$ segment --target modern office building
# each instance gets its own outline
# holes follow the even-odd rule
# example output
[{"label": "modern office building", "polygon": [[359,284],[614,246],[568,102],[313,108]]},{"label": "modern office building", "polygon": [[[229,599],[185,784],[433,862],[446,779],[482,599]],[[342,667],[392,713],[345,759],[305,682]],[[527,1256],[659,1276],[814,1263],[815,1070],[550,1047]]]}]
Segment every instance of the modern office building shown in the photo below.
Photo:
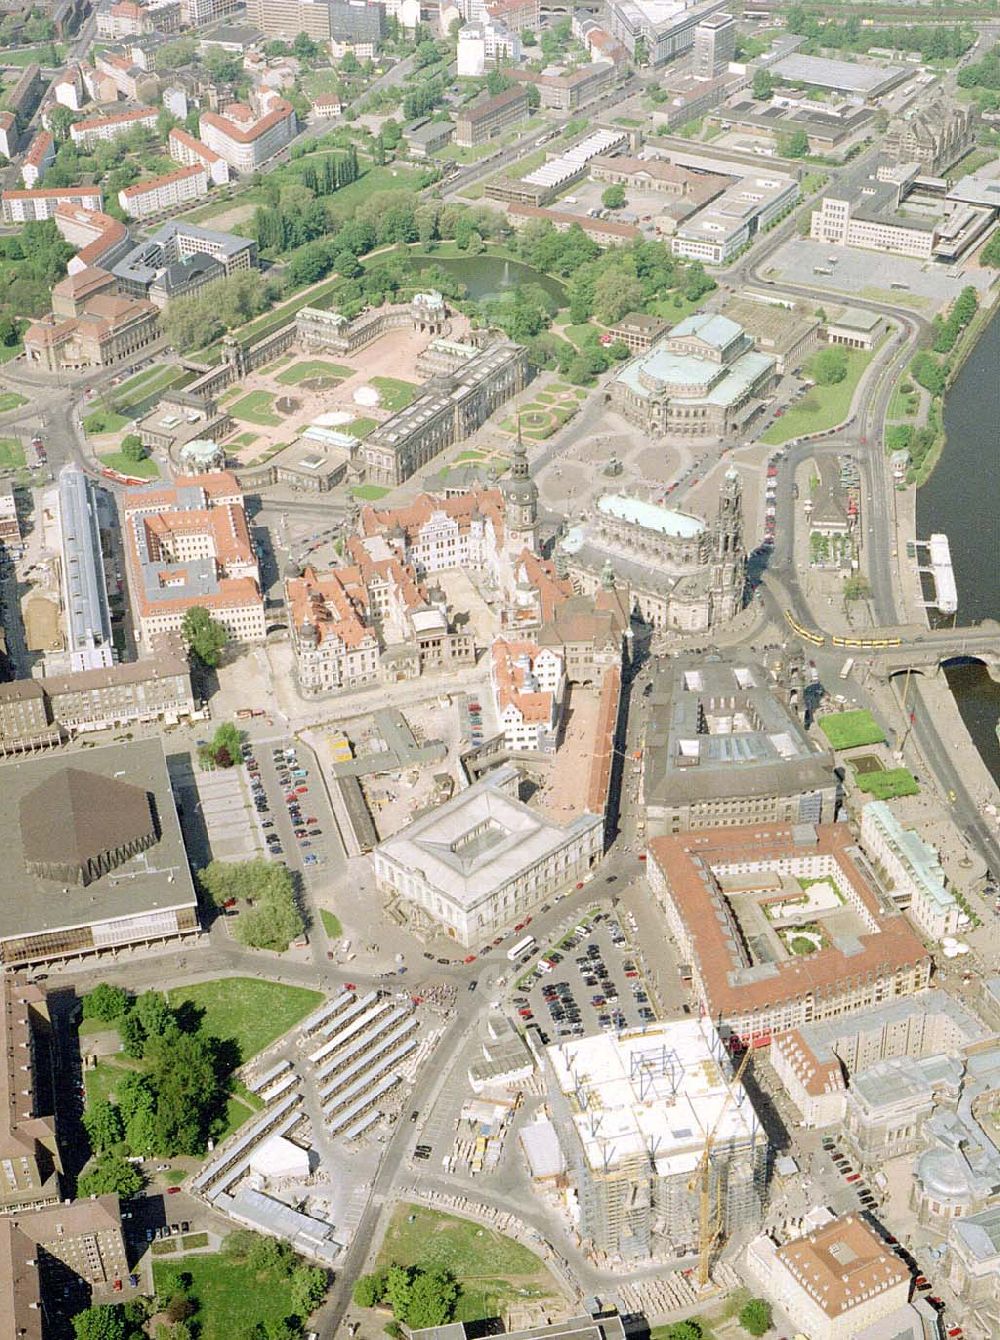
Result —
[{"label": "modern office building", "polygon": [[760,1224],[766,1196],[768,1143],[748,1092],[734,1085],[731,1059],[709,1019],[688,1020],[568,1040],[545,1050],[549,1102],[567,1166],[574,1211],[581,1237],[600,1252],[633,1260],[651,1256],[685,1256],[698,1252],[700,1180],[692,1177],[705,1154],[707,1133],[713,1133],[708,1172],[710,1202],[717,1207],[719,1231],[724,1235]]},{"label": "modern office building", "polygon": [[611,88],[617,76],[618,68],[612,61],[601,59],[584,65],[567,73],[537,73],[521,69],[511,69],[508,76],[522,86],[532,85],[538,90],[541,108],[569,112],[578,110],[597,99]]},{"label": "modern office building", "polygon": [[673,255],[713,264],[724,264],[772,224],[788,213],[801,195],[797,179],[778,172],[761,170],[743,175],[695,215],[680,224],[670,242]]},{"label": "modern office building", "polygon": [[183,477],[170,487],[146,491],[134,490],[121,498],[123,536],[134,620],[145,647],[151,651],[159,635],[178,631],[189,608],[204,608],[225,627],[231,640],[240,644],[264,641],[266,626],[259,567],[245,512],[243,495],[234,477],[224,471],[201,476]]},{"label": "modern office building", "polygon": [[644,760],[644,797],[649,834],[660,834],[752,824],[830,824],[836,819],[839,789],[831,754],[818,748],[807,735],[797,711],[798,690],[785,690],[760,663],[682,655],[665,662],[653,679]]},{"label": "modern office building", "polygon": [[166,223],[126,254],[115,266],[113,272],[120,291],[134,297],[147,299],[160,309],[174,298],[188,294],[213,281],[255,267],[257,259],[256,245],[250,238],[203,228],[180,220]]},{"label": "modern office building", "polygon": [[[40,1207],[59,1204],[61,1164],[53,1110],[54,1078],[51,1029],[45,989],[14,972],[0,973],[0,1037],[3,1043],[3,1061],[0,1065],[0,1216],[16,1215]],[[0,1290],[0,1312],[3,1296]]]},{"label": "modern office building", "polygon": [[0,764],[0,781],[6,802],[0,814],[0,836],[5,854],[0,905],[0,959],[7,968],[168,940],[177,941],[198,931],[197,902],[175,808],[161,739],[150,738],[90,750],[73,762],[60,755],[38,756]]},{"label": "modern office building", "polygon": [[869,1009],[874,1005],[923,990],[930,983],[931,959],[901,914],[883,904],[857,862],[846,826],[771,823],[766,826],[724,827],[649,841],[648,883],[663,910],[682,960],[691,966],[692,981],[704,1014],[725,1034],[752,1046],[768,1046],[775,1034],[810,1022]]},{"label": "modern office building", "polygon": [[[912,1280],[907,1266],[861,1216],[849,1215],[831,1219],[807,1235],[778,1246],[772,1238],[762,1235],[751,1244],[746,1257],[750,1275],[790,1320],[792,1328],[813,1340],[852,1340],[860,1336],[877,1335],[876,1324],[891,1319],[908,1304]],[[880,1331],[885,1335],[901,1336],[915,1333],[893,1328]],[[922,1325],[916,1334],[925,1335]]]},{"label": "modern office building", "polygon": [[119,191],[119,206],[131,218],[144,219],[178,208],[192,201],[203,198],[208,194],[209,180],[205,167],[199,163],[140,182]]},{"label": "modern office building", "polygon": [[753,338],[734,322],[719,315],[699,314],[684,319],[650,349],[624,365],[607,386],[608,401],[645,432],[658,437],[669,436],[682,440],[738,434],[746,423],[760,411],[763,398],[775,380],[775,358],[755,349]]},{"label": "modern office building", "polygon": [[991,1036],[990,1030],[943,990],[932,990],[879,1005],[860,1014],[808,1023],[773,1038],[769,1061],[807,1127],[823,1127],[843,1122],[849,1079],[879,1063],[902,1057],[921,1059],[941,1054],[959,1055]]},{"label": "modern office building", "polygon": [[686,0],[610,0],[607,9],[607,25],[612,33],[625,47],[635,61],[637,45],[645,48],[645,62],[654,67],[664,64],[693,47],[697,27],[709,17],[726,8],[728,0],[703,0],[690,3]]},{"label": "modern office building", "polygon": [[252,173],[282,150],[296,134],[297,124],[294,110],[290,104],[282,99],[274,99],[266,112],[259,116],[249,107],[239,104],[230,104],[223,115],[213,112],[202,112],[199,124],[200,138],[207,147],[226,161],[233,170],[239,173]]},{"label": "modern office building", "polygon": [[696,79],[704,81],[713,80],[726,71],[730,62],[735,59],[737,27],[733,15],[723,12],[716,12],[707,16],[698,23],[694,31],[693,74]]},{"label": "modern office building", "polygon": [[412,918],[431,927],[436,926],[468,948],[479,944],[563,888],[582,879],[603,852],[603,815],[585,814],[561,826],[517,798],[521,775],[515,767],[504,765],[379,845],[372,854],[378,889],[406,904]]},{"label": "modern office building", "polygon": [[863,806],[861,813],[860,837],[862,847],[894,900],[907,909],[910,919],[927,938],[939,941],[948,935],[954,935],[969,919],[948,887],[936,850],[913,829],[904,827],[887,803],[874,800]]},{"label": "modern office building", "polygon": [[168,725],[195,715],[199,709],[192,690],[189,662],[180,652],[159,650],[155,658],[112,665],[107,668],[0,683],[0,756],[46,748],[86,732],[124,728],[143,722],[162,721]]},{"label": "modern office building", "polygon": [[100,525],[98,489],[77,464],[71,462],[62,468],[58,477],[58,510],[63,604],[67,650],[73,670],[94,670],[110,666],[115,659]]},{"label": "modern office building", "polygon": [[334,40],[341,47],[377,49],[385,30],[387,15],[385,6],[365,0],[251,0],[246,9],[248,21],[267,36],[292,41],[298,33],[304,32],[318,42]]},{"label": "modern office building", "polygon": [[613,574],[615,585],[625,591],[631,611],[656,630],[706,631],[730,621],[742,609],[745,580],[741,481],[734,469],[724,477],[714,524],[675,509],[612,493],[600,495],[590,515],[569,529],[557,544],[556,557],[578,591],[592,594]]}]

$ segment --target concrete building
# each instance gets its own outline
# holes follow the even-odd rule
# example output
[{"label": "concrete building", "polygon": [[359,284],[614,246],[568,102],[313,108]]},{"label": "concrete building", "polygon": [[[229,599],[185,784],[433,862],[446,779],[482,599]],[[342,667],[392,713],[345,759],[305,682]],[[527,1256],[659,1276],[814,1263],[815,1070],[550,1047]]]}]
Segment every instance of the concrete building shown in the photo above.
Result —
[{"label": "concrete building", "polygon": [[832,824],[837,814],[839,787],[830,752],[820,750],[809,738],[799,717],[797,691],[786,692],[759,663],[681,655],[666,662],[652,682],[643,778],[647,830],[654,835],[750,824]]},{"label": "concrete building", "polygon": [[59,1204],[62,1166],[51,1099],[54,1092],[54,1070],[49,1009],[44,988],[16,973],[8,972],[0,976],[0,1034],[3,1044],[3,1063],[0,1067],[0,1216],[16,1215],[41,1207]]},{"label": "concrete building", "polygon": [[[345,49],[363,50],[372,55],[377,51],[385,31],[386,7],[363,0],[250,0],[247,9],[247,20],[267,37],[293,41],[298,32],[305,32],[316,41],[333,41],[341,52],[333,58],[340,59]],[[359,59],[368,58],[358,54]]]},{"label": "concrete building", "polygon": [[113,273],[121,293],[147,299],[160,309],[173,299],[193,292],[211,282],[254,267],[257,260],[256,244],[252,240],[237,235],[205,229],[184,221],[171,221],[163,225],[146,240],[133,248],[115,265]]},{"label": "concrete building", "polygon": [[275,99],[267,112],[258,117],[250,108],[240,104],[228,105],[225,116],[212,112],[202,112],[199,124],[201,141],[224,160],[238,173],[252,173],[282,150],[296,134],[297,126],[294,108],[282,99]]},{"label": "concrete building", "polygon": [[762,409],[762,399],[775,380],[775,358],[755,350],[753,338],[736,323],[716,314],[696,314],[682,321],[648,351],[629,362],[608,383],[606,394],[611,404],[649,435],[684,440],[735,435]]},{"label": "concrete building", "polygon": [[699,260],[711,264],[724,264],[771,225],[788,213],[800,196],[799,183],[793,178],[774,171],[760,171],[743,176],[694,216],[680,224],[670,243],[673,255]]},{"label": "concrete building", "polygon": [[121,1210],[118,1195],[108,1194],[35,1210],[17,1216],[13,1223],[14,1231],[24,1237],[33,1247],[39,1260],[39,1271],[43,1284],[43,1296],[50,1291],[45,1288],[46,1277],[56,1268],[65,1277],[66,1272],[88,1286],[94,1295],[112,1297],[115,1292],[115,1281],[126,1282],[129,1271],[129,1260],[123,1231]]},{"label": "concrete building", "polygon": [[618,68],[611,60],[600,60],[581,67],[569,73],[536,73],[520,69],[512,69],[507,73],[522,86],[532,85],[538,89],[541,107],[558,111],[573,112],[585,106],[608,92],[618,76]]},{"label": "concrete building", "polygon": [[16,156],[19,135],[16,120],[12,111],[1,111],[0,116],[0,153],[10,161]]},{"label": "concrete building", "polygon": [[530,115],[530,103],[527,89],[520,87],[513,87],[493,96],[481,98],[458,109],[455,126],[455,138],[458,145],[464,147],[473,147],[484,143],[500,135],[506,130],[524,120]]},{"label": "concrete building", "polygon": [[0,553],[16,559],[22,556],[23,549],[23,539],[17,505],[14,480],[8,479],[0,483]]},{"label": "concrete building", "polygon": [[990,1031],[943,990],[933,990],[883,1004],[856,1015],[807,1024],[774,1037],[768,1059],[807,1127],[821,1127],[843,1123],[849,1080],[881,1062],[903,1057],[921,1059],[942,1054],[959,1055],[990,1037]]},{"label": "concrete building", "polygon": [[684,0],[610,0],[608,7],[608,26],[611,32],[626,48],[630,56],[635,60],[637,44],[645,47],[646,62],[656,68],[693,47],[697,27],[708,18],[726,7],[727,0],[705,0],[691,4]]},{"label": "concrete building", "polygon": [[134,184],[119,191],[119,204],[124,213],[131,218],[145,219],[183,206],[192,201],[204,198],[209,192],[209,179],[205,168],[201,163],[187,167],[183,167],[169,173]]},{"label": "concrete building", "polygon": [[[723,1033],[754,1047],[769,1045],[775,1034],[810,1022],[870,1009],[873,1005],[923,990],[929,984],[931,959],[901,915],[883,905],[854,858],[850,837],[843,825],[812,826],[801,821],[791,826],[723,828],[650,840],[647,879],[664,912],[682,960],[691,965],[693,985],[704,1013]],[[807,892],[811,880],[825,885],[823,900]],[[803,938],[791,926],[798,923],[819,927]],[[799,937],[813,948],[790,947]],[[783,935],[772,930],[790,919]],[[836,918],[835,908],[849,909]]]},{"label": "concrete building", "polygon": [[67,187],[47,188],[43,187],[30,190],[5,190],[0,197],[4,223],[13,224],[46,220],[52,217],[59,205],[68,205],[91,211],[100,211],[103,207],[103,197],[99,187]]},{"label": "concrete building", "polygon": [[[560,1322],[543,1322],[515,1331],[505,1331],[508,1340],[626,1340],[628,1333],[622,1317],[610,1309],[596,1309],[592,1315],[576,1316]],[[453,1322],[438,1326],[411,1331],[412,1340],[475,1340],[480,1323]]]},{"label": "concrete building", "polygon": [[26,360],[50,372],[91,367],[107,367],[135,358],[157,338],[159,333],[158,311],[152,303],[115,294],[114,277],[99,268],[91,267],[69,276],[53,288],[53,313],[29,326],[23,338]]},{"label": "concrete building", "polygon": [[142,641],[151,651],[159,635],[179,631],[186,611],[196,606],[204,608],[225,627],[232,641],[239,643],[263,642],[267,632],[258,561],[247,522],[242,493],[233,475],[218,471],[207,475],[180,478],[172,487],[130,492],[121,499],[123,537],[133,614]]},{"label": "concrete building", "polygon": [[669,322],[662,318],[636,312],[629,312],[616,324],[608,329],[616,342],[624,343],[631,353],[645,352],[670,329]]},{"label": "concrete building", "polygon": [[557,545],[557,560],[578,591],[591,595],[610,575],[625,595],[632,614],[657,630],[704,631],[728,622],[742,609],[745,580],[741,483],[735,471],[728,474],[723,482],[715,524],[670,508],[611,493],[600,496],[590,516],[568,530]]},{"label": "concrete building", "polygon": [[101,117],[90,118],[73,123],[70,128],[71,141],[80,149],[86,151],[99,142],[112,142],[127,135],[137,128],[155,132],[158,116],[157,108],[141,107]]},{"label": "concrete building", "polygon": [[[58,513],[63,607],[67,648],[72,670],[97,670],[110,666],[115,658],[99,517],[99,494],[95,485],[79,466],[71,462],[61,469],[58,479]],[[109,500],[105,497],[102,504],[108,506]]]},{"label": "concrete building", "polygon": [[954,935],[968,919],[952,892],[946,886],[945,876],[936,851],[915,830],[904,828],[886,802],[873,801],[862,807],[860,831],[861,844],[893,899],[907,910],[912,921],[927,938],[939,941],[947,935]]},{"label": "concrete building", "polygon": [[520,772],[506,765],[483,778],[379,845],[372,854],[378,889],[407,903],[411,915],[438,927],[467,948],[479,944],[560,890],[582,879],[603,851],[603,815],[585,814],[561,827],[518,799]]},{"label": "concrete building", "polygon": [[735,59],[737,25],[732,15],[724,12],[716,12],[707,16],[698,23],[694,31],[693,74],[697,80],[712,80],[727,71],[729,63]]},{"label": "concrete building", "polygon": [[62,204],[54,212],[55,223],[62,237],[79,249],[67,264],[67,275],[72,276],[88,268],[97,268],[107,272],[130,249],[132,242],[127,228],[122,222],[104,213]]},{"label": "concrete building", "polygon": [[557,746],[562,714],[565,680],[563,660],[557,651],[530,641],[512,642],[502,638],[494,641],[491,649],[490,680],[497,719],[509,750],[554,753]]},{"label": "concrete building", "polygon": [[793,1327],[813,1340],[850,1340],[869,1333],[867,1328],[899,1311],[908,1303],[912,1281],[907,1266],[862,1217],[848,1214],[780,1247],[769,1237],[761,1235],[749,1247],[746,1261],[750,1274],[790,1320]]},{"label": "concrete building", "polygon": [[715,1133],[709,1161],[709,1196],[718,1213],[721,1235],[760,1224],[766,1195],[768,1142],[747,1091],[734,1085],[730,1058],[709,1019],[690,1019],[570,1040],[545,1049],[549,1102],[567,1165],[572,1210],[582,1237],[598,1251],[633,1260],[655,1255],[686,1256],[699,1250],[699,1192],[690,1189],[692,1175],[704,1153],[707,1132]]},{"label": "concrete building", "polygon": [[161,721],[169,725],[196,715],[198,708],[192,691],[190,667],[186,657],[176,652],[159,652],[155,659],[116,664],[105,668],[0,684],[0,756],[44,748],[86,732],[125,728],[139,723]]},{"label": "concrete building", "polygon": [[804,85],[811,88],[825,89],[840,93],[861,101],[875,101],[912,75],[913,71],[903,66],[884,65],[871,62],[836,60],[802,54],[795,52],[770,65],[770,69],[783,83]]},{"label": "concrete building", "polygon": [[887,329],[886,319],[880,313],[850,307],[839,310],[828,319],[826,325],[826,338],[828,343],[869,351],[873,350]]},{"label": "concrete building", "polygon": [[6,803],[0,816],[0,836],[6,856],[3,877],[5,896],[0,907],[0,958],[6,966],[45,962],[133,945],[180,939],[198,931],[197,902],[176,813],[161,740],[151,738],[90,750],[72,767],[62,755],[39,756],[3,764],[0,772]]},{"label": "concrete building", "polygon": [[426,158],[433,156],[450,143],[455,131],[454,125],[448,121],[436,121],[428,117],[416,120],[403,128],[403,140],[411,157]]}]

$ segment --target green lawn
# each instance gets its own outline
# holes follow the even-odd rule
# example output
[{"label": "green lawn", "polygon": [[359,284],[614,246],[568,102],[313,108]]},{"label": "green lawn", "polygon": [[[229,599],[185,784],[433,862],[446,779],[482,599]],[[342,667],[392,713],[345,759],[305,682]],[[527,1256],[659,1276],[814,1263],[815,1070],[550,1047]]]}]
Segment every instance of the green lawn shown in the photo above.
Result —
[{"label": "green lawn", "polygon": [[0,49],[0,65],[23,68],[37,61],[42,57],[46,63],[50,60],[50,52],[54,49],[58,61],[65,49],[57,44],[44,43],[39,45],[17,49]]},{"label": "green lawn", "polygon": [[320,909],[320,916],[322,924],[327,935],[332,941],[341,938],[343,931],[342,925],[338,917],[333,913],[326,909]]},{"label": "green lawn", "polygon": [[884,732],[878,725],[869,711],[862,709],[831,714],[821,717],[818,724],[834,750],[842,750],[885,741]]},{"label": "green lawn", "polygon": [[549,1296],[556,1292],[553,1282],[542,1261],[520,1244],[481,1224],[415,1205],[405,1203],[397,1206],[381,1247],[376,1265],[378,1270],[392,1263],[445,1268],[451,1271],[462,1285],[456,1320],[473,1321],[497,1314],[506,1299]]},{"label": "green lawn", "polygon": [[133,1063],[124,1058],[113,1058],[107,1057],[101,1059],[95,1067],[84,1071],[84,1078],[87,1102],[88,1106],[98,1102],[108,1100],[110,1095],[114,1093],[116,1084],[128,1070],[141,1070],[141,1063],[137,1062]]},{"label": "green lawn", "polygon": [[134,418],[137,412],[145,412],[166,390],[185,384],[193,379],[193,374],[182,368],[166,364],[158,364],[146,369],[114,388],[110,398],[117,410],[130,412]]},{"label": "green lawn", "polygon": [[289,1030],[322,1000],[322,993],[313,990],[245,977],[228,977],[174,989],[168,992],[169,1003],[175,1008],[187,1001],[203,1013],[202,1027],[207,1034],[237,1043],[243,1061],[247,1060]]},{"label": "green lawn", "polygon": [[96,409],[81,420],[86,433],[93,434],[102,434],[119,432],[127,426],[130,420],[117,412]]},{"label": "green lawn", "polygon": [[155,461],[148,457],[136,462],[128,458],[121,452],[113,452],[100,456],[101,464],[106,468],[117,471],[123,474],[143,479],[153,479],[159,477],[159,469]]},{"label": "green lawn", "polygon": [[958,180],[970,174],[995,161],[997,154],[995,149],[989,148],[979,148],[971,152],[949,171],[948,176],[953,179]]},{"label": "green lawn", "polygon": [[8,412],[21,406],[28,403],[26,398],[14,392],[4,392],[0,394],[0,413]]},{"label": "green lawn", "polygon": [[759,440],[768,445],[778,445],[792,438],[822,431],[835,427],[849,416],[851,404],[859,381],[873,358],[873,351],[852,350],[847,352],[848,369],[844,381],[828,386],[815,386],[793,407],[789,408],[783,416],[774,422]]},{"label": "green lawn", "polygon": [[171,1294],[178,1275],[185,1272],[191,1279],[190,1296],[198,1302],[198,1309],[193,1317],[200,1340],[229,1340],[254,1333],[257,1324],[276,1325],[292,1312],[290,1291],[287,1281],[272,1274],[255,1275],[246,1265],[229,1262],[221,1254],[189,1255],[179,1262],[153,1261],[154,1286],[157,1294]]},{"label": "green lawn", "polygon": [[352,375],[352,370],[345,366],[319,359],[297,362],[276,376],[276,380],[280,383],[288,385],[296,385],[307,379],[323,377],[344,379]]},{"label": "green lawn", "polygon": [[887,411],[887,420],[903,420],[915,416],[920,404],[920,397],[919,392],[912,380],[907,378],[907,382],[914,386],[914,390],[908,394],[904,394],[901,389],[902,382],[897,383],[891,396]]},{"label": "green lawn", "polygon": [[25,467],[26,461],[23,445],[18,438],[0,438],[0,469],[10,470],[21,469]]},{"label": "green lawn", "polygon": [[252,423],[262,426],[280,426],[282,420],[280,416],[272,411],[274,396],[265,390],[255,390],[243,396],[228,406],[230,414],[239,421]]},{"label": "green lawn", "polygon": [[382,405],[391,412],[395,413],[405,408],[413,402],[418,392],[419,388],[416,384],[399,379],[388,377],[377,376],[370,379],[370,384],[379,392]]},{"label": "green lawn", "polygon": [[246,432],[240,434],[233,439],[232,445],[240,447],[248,447],[253,445],[258,441],[259,435],[251,432]]},{"label": "green lawn", "polygon": [[336,430],[351,435],[360,439],[367,437],[378,425],[374,419],[363,416],[341,426]]},{"label": "green lawn", "polygon": [[906,767],[867,773],[856,778],[859,789],[879,800],[889,800],[895,798],[919,794],[919,786],[911,772]]},{"label": "green lawn", "polygon": [[391,490],[385,487],[367,484],[355,486],[351,490],[352,496],[363,501],[376,501],[387,495]]},{"label": "green lawn", "polygon": [[305,93],[311,97],[326,93],[337,93],[341,91],[341,76],[338,70],[331,68],[323,68],[310,71],[304,74],[302,78],[302,86]]}]

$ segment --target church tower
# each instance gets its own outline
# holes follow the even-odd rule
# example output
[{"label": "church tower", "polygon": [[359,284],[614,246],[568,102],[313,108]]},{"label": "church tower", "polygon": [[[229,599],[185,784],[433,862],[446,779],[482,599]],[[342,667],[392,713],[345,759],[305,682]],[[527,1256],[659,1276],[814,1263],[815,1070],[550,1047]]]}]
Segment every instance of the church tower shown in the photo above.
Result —
[{"label": "church tower", "polygon": [[739,472],[731,466],[725,474],[720,494],[714,537],[714,547],[712,567],[712,599],[711,622],[715,624],[731,620],[742,609],[745,580],[746,557],[743,543],[742,488]]},{"label": "church tower", "polygon": [[520,553],[525,547],[537,552],[538,508],[538,489],[530,475],[526,450],[521,434],[519,420],[517,440],[513,450],[510,469],[507,476],[500,484],[505,506],[505,528],[511,553]]}]

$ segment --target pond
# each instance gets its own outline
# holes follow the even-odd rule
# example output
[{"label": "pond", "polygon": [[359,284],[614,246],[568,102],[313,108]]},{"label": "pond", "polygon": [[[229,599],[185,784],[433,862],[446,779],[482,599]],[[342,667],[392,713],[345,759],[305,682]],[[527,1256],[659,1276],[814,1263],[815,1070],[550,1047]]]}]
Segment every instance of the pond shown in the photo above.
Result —
[{"label": "pond", "polygon": [[409,268],[418,269],[433,266],[458,279],[466,287],[469,299],[476,301],[499,296],[505,292],[530,283],[537,284],[563,307],[569,302],[565,286],[559,281],[522,262],[489,255],[470,257],[439,257],[433,253],[412,255],[403,260]]}]

